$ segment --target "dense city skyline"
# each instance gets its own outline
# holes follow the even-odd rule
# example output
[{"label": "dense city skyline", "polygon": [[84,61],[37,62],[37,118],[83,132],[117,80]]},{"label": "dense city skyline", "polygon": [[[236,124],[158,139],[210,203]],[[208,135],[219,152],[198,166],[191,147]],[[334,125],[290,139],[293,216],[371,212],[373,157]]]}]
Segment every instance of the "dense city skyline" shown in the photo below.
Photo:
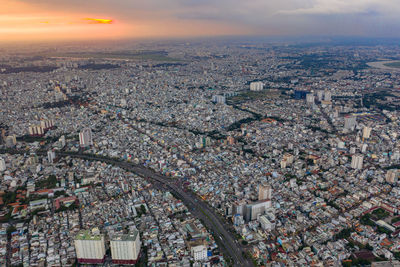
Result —
[{"label": "dense city skyline", "polygon": [[400,0],[84,0],[0,0],[0,266],[65,267],[83,266],[222,267],[341,266],[400,267],[400,33]]},{"label": "dense city skyline", "polygon": [[[212,1],[207,0],[195,1],[172,0],[130,1],[119,0],[110,2],[104,0],[96,1],[90,0],[82,2],[74,0],[70,1],[60,0],[51,1],[17,0],[1,0],[0,23],[0,33],[2,37],[2,42],[13,41],[81,40],[98,39],[161,38],[234,35],[285,36],[296,36],[309,35],[383,37],[399,37],[399,19],[397,14],[400,9],[400,3],[392,0],[379,1],[375,0],[360,0],[342,1],[318,0],[302,1],[294,0],[272,1],[242,1],[234,0]],[[106,19],[109,23],[100,22]]]}]

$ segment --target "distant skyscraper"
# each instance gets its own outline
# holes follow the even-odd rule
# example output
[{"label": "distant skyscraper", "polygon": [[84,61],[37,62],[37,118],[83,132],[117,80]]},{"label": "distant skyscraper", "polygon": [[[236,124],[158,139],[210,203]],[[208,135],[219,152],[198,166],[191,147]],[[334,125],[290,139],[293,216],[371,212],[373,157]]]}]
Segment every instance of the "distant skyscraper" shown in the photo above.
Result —
[{"label": "distant skyscraper", "polygon": [[75,245],[76,254],[78,263],[85,264],[99,264],[104,263],[106,251],[105,246],[105,242],[104,235],[100,234],[99,229],[93,229],[92,231],[84,230],[79,232],[76,236],[74,241]]},{"label": "distant skyscraper", "polygon": [[363,128],[363,138],[366,139],[370,138],[370,136],[372,129],[372,128],[367,126]]},{"label": "distant skyscraper", "polygon": [[43,120],[40,122],[40,126],[45,130],[47,130],[53,127],[54,127],[54,120]]},{"label": "distant skyscraper", "polygon": [[314,96],[312,93],[308,93],[310,94],[307,94],[306,99],[307,104],[314,104],[315,97]]},{"label": "distant skyscraper", "polygon": [[324,91],[320,90],[318,91],[317,92],[317,97],[318,101],[322,101],[323,99]]},{"label": "distant skyscraper", "polygon": [[212,102],[216,103],[225,104],[226,102],[226,97],[222,95],[214,95],[212,98]]},{"label": "distant skyscraper", "polygon": [[260,184],[259,186],[258,199],[259,201],[264,200],[270,200],[272,197],[272,189],[270,185],[265,183],[266,184]]},{"label": "distant skyscraper", "polygon": [[29,135],[34,136],[42,136],[44,135],[46,130],[50,128],[44,128],[42,125],[42,124],[45,125],[45,121],[43,121],[42,120],[41,125],[33,125],[29,126],[28,131],[29,131]]},{"label": "distant skyscraper", "polygon": [[385,177],[387,182],[392,184],[397,182],[398,180],[398,175],[397,170],[389,170],[386,175],[386,177]]},{"label": "distant skyscraper", "polygon": [[368,145],[366,144],[362,144],[361,151],[363,153],[365,153],[367,150]]},{"label": "distant skyscraper", "polygon": [[6,170],[6,166],[5,161],[3,158],[0,158],[0,171],[5,171]]},{"label": "distant skyscraper", "polygon": [[327,101],[331,101],[331,92],[326,90],[325,92],[324,90],[324,100]]},{"label": "distant skyscraper", "polygon": [[363,155],[353,155],[352,158],[351,167],[354,169],[362,169],[363,167]]},{"label": "distant skyscraper", "polygon": [[352,116],[347,116],[344,118],[345,122],[344,128],[350,130],[354,130],[354,129],[356,125],[356,117]]},{"label": "distant skyscraper", "polygon": [[256,82],[251,82],[250,85],[250,90],[253,91],[259,91],[263,90],[264,86],[265,85],[261,82],[260,81]]},{"label": "distant skyscraper", "polygon": [[80,132],[79,136],[80,144],[81,147],[87,147],[93,145],[92,132],[90,128],[85,128]]},{"label": "distant skyscraper", "polygon": [[49,163],[53,163],[56,156],[55,152],[50,150],[49,152],[48,150],[48,161]]},{"label": "distant skyscraper", "polygon": [[141,246],[139,235],[139,232],[135,230],[133,233],[124,235],[116,235],[110,238],[110,246],[113,264],[123,264],[121,265],[130,264],[136,264],[139,254]]},{"label": "distant skyscraper", "polygon": [[400,152],[398,151],[394,151],[392,155],[391,156],[391,160],[399,160],[400,158]]}]

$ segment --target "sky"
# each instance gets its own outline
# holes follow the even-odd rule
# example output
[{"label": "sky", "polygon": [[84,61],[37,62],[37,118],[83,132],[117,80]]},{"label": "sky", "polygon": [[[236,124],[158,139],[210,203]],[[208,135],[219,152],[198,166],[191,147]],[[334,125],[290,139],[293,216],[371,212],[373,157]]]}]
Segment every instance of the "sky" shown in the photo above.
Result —
[{"label": "sky", "polygon": [[350,36],[373,37],[400,37],[400,0],[0,0],[0,41],[23,41],[120,39],[143,38],[163,38],[213,36],[255,35],[266,36]]}]

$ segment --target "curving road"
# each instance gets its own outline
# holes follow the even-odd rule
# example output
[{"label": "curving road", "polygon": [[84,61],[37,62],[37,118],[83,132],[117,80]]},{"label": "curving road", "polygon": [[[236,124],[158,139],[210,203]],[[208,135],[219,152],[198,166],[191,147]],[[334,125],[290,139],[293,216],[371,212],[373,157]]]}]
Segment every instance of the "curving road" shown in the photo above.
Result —
[{"label": "curving road", "polygon": [[213,231],[213,234],[217,243],[224,254],[232,259],[234,266],[254,266],[253,263],[243,256],[243,251],[240,245],[228,230],[229,226],[222,221],[208,205],[198,198],[195,194],[190,191],[186,191],[182,186],[181,183],[176,183],[176,181],[153,171],[140,165],[137,165],[122,161],[100,158],[94,156],[81,154],[73,154],[60,152],[58,155],[63,156],[68,156],[85,159],[101,161],[109,163],[135,173],[140,176],[158,182],[162,187],[166,188],[174,194],[187,206],[193,215],[202,221],[209,230]]},{"label": "curving road", "polygon": [[207,204],[200,200],[195,194],[190,191],[186,191],[181,185],[181,183],[175,183],[176,181],[153,171],[140,165],[137,165],[122,161],[100,158],[91,155],[64,153],[66,152],[59,152],[58,155],[63,156],[69,156],[84,159],[101,161],[109,163],[122,168],[143,177],[157,182],[162,186],[166,188],[178,197],[189,209],[193,215],[202,220],[205,225],[209,230],[213,231],[215,239],[221,250],[233,260],[234,266],[254,266],[251,262],[242,255],[243,250],[238,242],[234,238],[230,232],[228,232],[229,226],[224,223]]},{"label": "curving road", "polygon": [[[206,227],[208,229],[212,232],[216,242],[226,258],[230,258],[232,262],[233,266],[247,267],[254,266],[252,262],[244,256],[244,250],[242,247],[228,230],[232,227],[224,222],[214,211],[211,207],[210,207],[191,191],[184,188],[181,181],[175,179],[171,179],[155,172],[143,166],[134,164],[128,162],[77,153],[63,152],[57,152],[58,156],[66,157],[67,156],[71,157],[104,162],[115,165],[132,172],[142,177],[150,180],[157,186],[163,189],[166,189],[172,193],[183,202],[194,216],[201,220]],[[4,153],[14,153],[23,154],[27,151],[9,151],[9,150]],[[37,154],[46,155],[46,152],[39,152],[38,150]]]}]

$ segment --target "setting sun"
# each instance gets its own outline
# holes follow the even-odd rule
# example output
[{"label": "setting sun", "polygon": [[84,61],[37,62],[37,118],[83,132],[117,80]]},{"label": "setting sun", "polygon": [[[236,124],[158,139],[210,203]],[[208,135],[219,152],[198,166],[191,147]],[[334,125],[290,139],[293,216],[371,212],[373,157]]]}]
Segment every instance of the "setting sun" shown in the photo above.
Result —
[{"label": "setting sun", "polygon": [[86,18],[84,19],[91,22],[89,23],[98,24],[112,24],[113,22],[113,20],[109,19],[100,19],[90,18]]}]

